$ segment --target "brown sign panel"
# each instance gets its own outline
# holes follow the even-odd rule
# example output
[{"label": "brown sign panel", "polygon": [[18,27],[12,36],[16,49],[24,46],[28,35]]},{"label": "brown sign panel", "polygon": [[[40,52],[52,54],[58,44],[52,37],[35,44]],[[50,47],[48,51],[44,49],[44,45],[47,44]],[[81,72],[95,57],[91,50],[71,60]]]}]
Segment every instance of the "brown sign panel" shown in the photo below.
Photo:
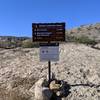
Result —
[{"label": "brown sign panel", "polygon": [[58,41],[65,41],[65,23],[32,23],[32,33],[33,37],[31,38],[33,38],[33,42],[43,42]]}]

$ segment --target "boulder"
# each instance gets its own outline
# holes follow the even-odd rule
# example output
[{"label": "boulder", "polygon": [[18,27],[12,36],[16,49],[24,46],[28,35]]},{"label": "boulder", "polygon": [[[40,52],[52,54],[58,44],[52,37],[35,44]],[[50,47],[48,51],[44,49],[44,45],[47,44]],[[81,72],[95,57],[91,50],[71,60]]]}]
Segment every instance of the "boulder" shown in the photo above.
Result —
[{"label": "boulder", "polygon": [[47,87],[46,86],[47,84],[45,83],[47,83],[45,79],[43,78],[39,79],[35,84],[35,90],[34,88],[35,96],[35,100],[50,100],[50,99],[52,96],[52,91]]}]

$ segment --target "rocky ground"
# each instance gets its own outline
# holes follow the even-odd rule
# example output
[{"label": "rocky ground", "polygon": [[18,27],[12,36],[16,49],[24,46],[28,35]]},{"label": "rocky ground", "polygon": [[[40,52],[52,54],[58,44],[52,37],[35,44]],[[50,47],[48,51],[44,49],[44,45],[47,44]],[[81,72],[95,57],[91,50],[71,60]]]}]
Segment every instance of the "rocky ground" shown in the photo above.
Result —
[{"label": "rocky ground", "polygon": [[[57,62],[52,62],[52,71],[55,75],[57,79],[67,81],[69,85],[70,83],[71,88],[70,91],[72,92],[64,99],[67,100],[100,100],[100,50],[92,48],[88,46],[81,44],[79,44],[65,43],[60,45],[60,60]],[[34,100],[34,83],[39,79],[43,77],[46,77],[48,72],[48,63],[46,62],[40,62],[39,59],[39,49],[37,48],[33,48],[29,49],[16,48],[18,49],[1,49],[0,52],[0,100]]]}]

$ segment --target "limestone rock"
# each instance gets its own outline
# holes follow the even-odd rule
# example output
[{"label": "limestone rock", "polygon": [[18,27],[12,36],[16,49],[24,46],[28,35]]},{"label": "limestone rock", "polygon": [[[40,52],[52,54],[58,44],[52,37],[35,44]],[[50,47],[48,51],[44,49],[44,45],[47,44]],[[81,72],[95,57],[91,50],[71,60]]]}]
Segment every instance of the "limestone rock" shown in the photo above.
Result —
[{"label": "limestone rock", "polygon": [[61,85],[57,83],[56,84],[56,80],[53,80],[50,84],[49,86],[52,91],[58,91],[59,90]]},{"label": "limestone rock", "polygon": [[52,93],[48,87],[45,87],[45,81],[47,81],[43,78],[42,78],[36,82],[35,85],[35,90],[34,88],[35,95],[35,99],[38,100],[50,100],[50,99],[52,95]]}]

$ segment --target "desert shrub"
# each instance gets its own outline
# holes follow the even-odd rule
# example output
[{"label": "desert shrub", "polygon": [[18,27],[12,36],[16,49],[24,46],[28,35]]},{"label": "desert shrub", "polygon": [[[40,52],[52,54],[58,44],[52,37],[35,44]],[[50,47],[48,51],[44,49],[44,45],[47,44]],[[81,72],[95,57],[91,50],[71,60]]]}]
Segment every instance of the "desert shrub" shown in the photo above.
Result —
[{"label": "desert shrub", "polygon": [[10,89],[8,85],[8,88],[3,86],[0,86],[0,100],[30,100],[31,97],[34,97],[34,93],[33,95],[29,90],[35,83],[37,80],[34,76],[33,74],[31,77],[27,78],[28,77],[23,78],[19,76],[15,77],[13,77],[13,80],[9,83],[10,87]]},{"label": "desert shrub", "polygon": [[85,36],[81,36],[79,37],[75,37],[75,42],[77,43],[81,43],[86,44],[89,45],[87,44],[94,45],[96,44],[96,41],[92,39],[88,38],[90,37]]},{"label": "desert shrub", "polygon": [[13,81],[11,83],[11,87],[14,88],[21,86],[26,87],[24,88],[28,89],[33,86],[33,85],[36,81],[36,80],[33,76],[30,78],[25,78],[27,77],[23,78],[22,78],[18,76],[19,77],[14,77]]},{"label": "desert shrub", "polygon": [[77,29],[78,31],[82,31],[80,30],[83,28],[79,27]]},{"label": "desert shrub", "polygon": [[23,41],[21,46],[24,48],[28,48],[39,47],[39,44],[37,43],[33,43],[32,40],[27,40]]},{"label": "desert shrub", "polygon": [[66,35],[66,42],[72,42],[85,44],[90,45],[95,45],[97,42],[93,39],[91,39],[87,36],[82,35],[84,36],[76,36]]},{"label": "desert shrub", "polygon": [[27,92],[27,91],[22,88],[18,89],[20,88],[11,89],[13,90],[8,90],[5,88],[0,88],[0,100],[30,100],[31,95],[28,93]]},{"label": "desert shrub", "polygon": [[9,41],[3,41],[1,42],[0,43],[0,48],[7,48],[11,47],[11,42]]},{"label": "desert shrub", "polygon": [[70,35],[66,35],[66,42],[75,42],[76,39],[75,38],[77,37]]},{"label": "desert shrub", "polygon": [[0,43],[0,48],[10,49],[13,48],[18,47],[18,46],[17,42],[7,41],[3,41],[1,42]]},{"label": "desert shrub", "polygon": [[34,43],[30,40],[32,39],[28,40],[30,39],[22,41],[0,41],[0,48],[10,49],[18,47],[28,48],[39,47],[39,44],[38,43]]}]

